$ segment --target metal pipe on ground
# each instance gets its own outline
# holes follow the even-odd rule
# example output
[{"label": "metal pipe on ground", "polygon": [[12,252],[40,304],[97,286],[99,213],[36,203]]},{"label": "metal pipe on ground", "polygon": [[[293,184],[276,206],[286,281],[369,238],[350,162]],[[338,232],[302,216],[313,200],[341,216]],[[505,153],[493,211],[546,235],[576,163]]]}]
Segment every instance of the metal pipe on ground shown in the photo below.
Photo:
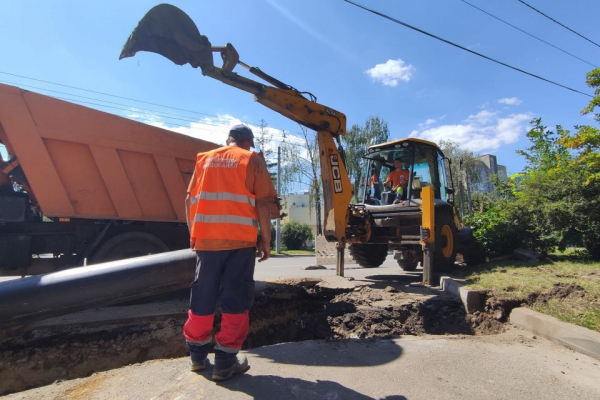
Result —
[{"label": "metal pipe on ground", "polygon": [[24,324],[91,308],[119,303],[185,288],[193,281],[195,273],[196,255],[192,250],[187,249],[176,251],[70,269],[54,273],[28,277],[0,283],[0,328]]}]

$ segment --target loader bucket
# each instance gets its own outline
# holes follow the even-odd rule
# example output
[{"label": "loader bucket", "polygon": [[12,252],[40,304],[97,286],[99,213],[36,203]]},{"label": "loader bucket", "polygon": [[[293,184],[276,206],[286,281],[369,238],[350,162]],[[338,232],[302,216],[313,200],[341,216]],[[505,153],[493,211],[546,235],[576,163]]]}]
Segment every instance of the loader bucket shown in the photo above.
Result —
[{"label": "loader bucket", "polygon": [[188,63],[195,68],[199,67],[203,69],[214,65],[212,55],[211,44],[206,36],[201,35],[196,25],[188,15],[178,8],[168,4],[161,4],[152,8],[140,21],[129,37],[122,50],[119,59],[133,56],[139,51],[153,52],[162,55],[178,65],[183,65]]}]

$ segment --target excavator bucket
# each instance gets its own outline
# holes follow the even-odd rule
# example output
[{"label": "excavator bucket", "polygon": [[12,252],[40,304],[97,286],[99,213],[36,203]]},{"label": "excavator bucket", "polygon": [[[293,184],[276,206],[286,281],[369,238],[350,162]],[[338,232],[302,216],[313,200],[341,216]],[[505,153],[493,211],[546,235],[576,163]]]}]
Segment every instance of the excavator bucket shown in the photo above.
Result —
[{"label": "excavator bucket", "polygon": [[140,21],[125,44],[120,55],[119,59],[133,56],[139,51],[153,52],[162,55],[178,65],[183,65],[188,63],[195,68],[199,67],[203,69],[214,65],[212,55],[211,44],[206,36],[201,35],[196,25],[188,15],[178,8],[168,4],[161,4],[152,8]]}]

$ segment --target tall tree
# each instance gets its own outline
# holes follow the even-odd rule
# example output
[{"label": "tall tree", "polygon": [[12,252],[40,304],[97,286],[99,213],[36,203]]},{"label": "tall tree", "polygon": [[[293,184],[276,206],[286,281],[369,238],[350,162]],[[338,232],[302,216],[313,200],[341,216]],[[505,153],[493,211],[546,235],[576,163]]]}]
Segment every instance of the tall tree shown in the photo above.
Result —
[{"label": "tall tree", "polygon": [[302,138],[304,143],[292,142],[288,139],[282,141],[282,157],[285,161],[282,170],[282,186],[288,193],[292,187],[299,185],[308,185],[309,189],[309,212],[314,207],[316,211],[316,215],[317,235],[322,235],[321,201],[322,197],[322,192],[320,176],[320,164],[317,140],[314,131],[309,131],[305,126],[300,126]]},{"label": "tall tree", "polygon": [[439,144],[441,149],[445,156],[452,161],[449,168],[451,172],[453,185],[455,192],[455,198],[460,206],[461,214],[464,217],[464,203],[467,203],[468,214],[472,215],[473,211],[472,198],[472,188],[482,183],[482,175],[481,171],[483,164],[481,161],[476,159],[471,151],[461,148],[458,143],[451,140],[441,140]]},{"label": "tall tree", "polygon": [[[577,152],[573,163],[581,168],[586,177],[584,185],[600,182],[600,129],[589,125],[576,126],[577,131],[573,134],[567,131],[562,133],[560,143],[569,149]],[[587,85],[595,89],[595,95],[590,102],[587,107],[582,110],[582,115],[593,113],[596,107],[600,107],[600,67],[587,74]],[[600,123],[600,113],[595,113],[594,120]]]},{"label": "tall tree", "polygon": [[262,155],[265,160],[271,179],[275,187],[277,187],[277,176],[276,171],[277,163],[273,157],[276,157],[275,153],[271,144],[273,138],[273,134],[269,132],[268,127],[268,123],[263,119],[261,119],[255,137],[254,141],[257,148],[261,150]]},{"label": "tall tree", "polygon": [[361,183],[365,178],[364,174],[365,162],[362,157],[370,145],[382,143],[389,141],[390,135],[387,122],[378,117],[370,117],[365,123],[364,127],[354,124],[347,132],[343,138],[345,143],[346,165],[351,182],[353,182],[354,196],[357,196]]}]

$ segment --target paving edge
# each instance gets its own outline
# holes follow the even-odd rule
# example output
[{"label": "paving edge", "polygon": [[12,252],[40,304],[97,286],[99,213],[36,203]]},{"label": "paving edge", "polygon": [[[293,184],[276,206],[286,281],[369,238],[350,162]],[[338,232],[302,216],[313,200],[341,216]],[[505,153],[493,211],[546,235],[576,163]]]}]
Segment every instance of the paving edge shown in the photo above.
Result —
[{"label": "paving edge", "polygon": [[571,349],[600,360],[600,333],[583,327],[561,321],[555,318],[524,307],[520,307],[512,310],[510,317],[510,323],[519,327],[523,328]]},{"label": "paving edge", "polygon": [[477,311],[483,311],[484,307],[483,301],[484,297],[479,291],[466,286],[464,282],[458,281],[447,276],[442,276],[440,279],[440,285],[443,291],[448,293],[456,298],[460,299],[467,313],[471,314]]}]

